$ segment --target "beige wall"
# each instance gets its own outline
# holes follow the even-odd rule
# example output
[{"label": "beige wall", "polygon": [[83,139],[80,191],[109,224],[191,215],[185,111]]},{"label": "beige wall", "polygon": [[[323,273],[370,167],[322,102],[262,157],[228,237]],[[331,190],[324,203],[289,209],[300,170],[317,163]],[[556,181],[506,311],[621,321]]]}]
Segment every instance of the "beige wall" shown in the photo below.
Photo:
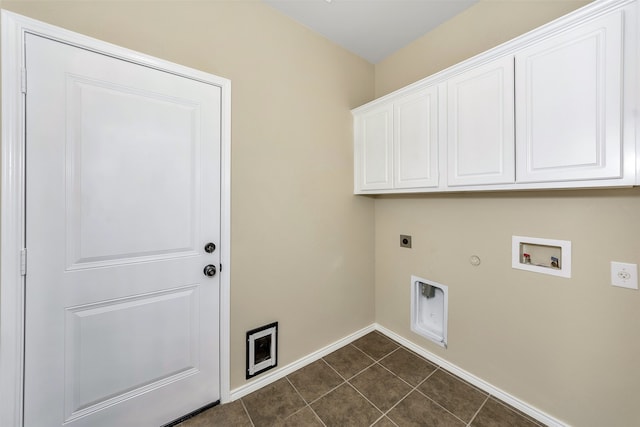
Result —
[{"label": "beige wall", "polygon": [[283,366],[374,322],[373,249],[373,200],[352,196],[352,134],[350,109],[373,98],[373,66],[329,42],[261,3],[253,1],[31,2],[2,1],[3,8],[139,51],[228,78],[232,81],[232,276],[231,303],[231,387],[236,388],[245,382],[245,331],[273,321],[280,321],[279,365]]},{"label": "beige wall", "polygon": [[563,15],[591,1],[565,0],[481,0],[476,4],[377,64],[375,70],[375,95],[379,97],[437,72],[507,41]]},{"label": "beige wall", "polygon": [[[640,291],[610,287],[609,261],[640,263],[640,189],[480,193],[378,197],[375,202],[376,316],[377,322],[454,364],[559,419],[576,426],[627,427],[640,425],[640,370],[637,365],[640,358]],[[487,2],[478,4],[376,66],[376,93],[381,95],[421,78],[562,14],[579,4],[568,2]],[[411,273],[449,286],[449,347],[445,350],[410,331],[410,277]],[[567,279],[511,269],[511,235],[518,235],[569,240],[573,243],[573,277]],[[413,249],[399,248],[398,234],[413,235]],[[475,268],[468,262],[471,254],[481,257],[481,265]]]}]

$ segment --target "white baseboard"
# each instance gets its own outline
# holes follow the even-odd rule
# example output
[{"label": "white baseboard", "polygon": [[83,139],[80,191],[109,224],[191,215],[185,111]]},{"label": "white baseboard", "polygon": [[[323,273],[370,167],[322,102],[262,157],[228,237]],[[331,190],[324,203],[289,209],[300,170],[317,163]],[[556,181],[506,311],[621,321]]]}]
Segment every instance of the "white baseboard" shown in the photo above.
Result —
[{"label": "white baseboard", "polygon": [[428,351],[416,344],[386,328],[378,324],[374,324],[374,329],[394,340],[447,371],[461,378],[505,403],[515,408],[542,423],[550,427],[569,427],[568,425],[560,421],[540,410],[524,402],[451,363]]},{"label": "white baseboard", "polygon": [[376,330],[449,372],[459,377],[496,398],[550,427],[568,427],[570,426],[538,409],[524,402],[496,387],[453,364],[428,351],[416,344],[388,329],[378,324],[374,323],[327,346],[296,361],[267,374],[260,378],[239,387],[230,392],[230,401],[234,401],[270,384],[317,360],[350,343],[372,331]]},{"label": "white baseboard", "polygon": [[230,401],[234,401],[247,395],[280,379],[307,365],[312,363],[348,344],[376,329],[376,325],[372,324],[329,345],[294,362],[266,374],[262,377],[239,387],[230,392]]}]

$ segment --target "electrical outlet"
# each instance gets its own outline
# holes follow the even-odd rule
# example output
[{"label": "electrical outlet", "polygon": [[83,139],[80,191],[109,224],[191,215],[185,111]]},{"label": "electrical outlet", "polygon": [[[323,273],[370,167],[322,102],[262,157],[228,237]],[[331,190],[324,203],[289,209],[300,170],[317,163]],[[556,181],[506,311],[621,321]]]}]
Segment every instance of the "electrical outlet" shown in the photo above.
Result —
[{"label": "electrical outlet", "polygon": [[611,284],[615,286],[633,289],[638,289],[638,277],[637,264],[632,264],[616,262],[611,262]]},{"label": "electrical outlet", "polygon": [[410,248],[412,247],[412,243],[411,241],[412,239],[410,235],[400,235],[400,246],[406,248]]}]

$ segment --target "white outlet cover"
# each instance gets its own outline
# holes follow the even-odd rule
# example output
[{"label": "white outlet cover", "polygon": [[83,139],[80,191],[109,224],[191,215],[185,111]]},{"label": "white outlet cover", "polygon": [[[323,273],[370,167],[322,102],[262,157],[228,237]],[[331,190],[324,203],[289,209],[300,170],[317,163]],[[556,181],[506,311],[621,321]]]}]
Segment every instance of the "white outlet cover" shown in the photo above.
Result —
[{"label": "white outlet cover", "polygon": [[611,262],[611,282],[612,286],[615,286],[632,289],[638,289],[638,273],[637,264],[633,264],[617,262]]}]

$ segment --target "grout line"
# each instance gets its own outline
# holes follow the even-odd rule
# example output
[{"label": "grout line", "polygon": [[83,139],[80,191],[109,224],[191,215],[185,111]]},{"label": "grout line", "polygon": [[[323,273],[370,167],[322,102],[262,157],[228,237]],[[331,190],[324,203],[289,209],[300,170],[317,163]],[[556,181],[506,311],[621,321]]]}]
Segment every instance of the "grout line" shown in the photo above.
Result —
[{"label": "grout line", "polygon": [[240,399],[239,399],[246,414],[252,426],[255,427],[255,424],[254,424],[252,419],[246,407],[242,398]]},{"label": "grout line", "polygon": [[[407,381],[400,377],[395,373],[389,369],[385,367],[385,366],[378,362],[374,363],[378,365],[382,368],[390,373],[396,378],[408,385],[409,387],[413,388],[414,386]],[[422,382],[421,380],[420,384]],[[385,358],[381,359],[382,360]]]},{"label": "grout line", "polygon": [[436,369],[432,372],[415,386],[411,385],[412,384],[407,383],[411,388],[411,390],[404,396],[400,399],[390,408],[386,411],[384,415],[395,425],[397,426],[397,424],[387,415],[397,406],[412,393],[416,391],[420,393],[420,392],[421,391],[417,390],[419,386],[425,382],[437,369]]},{"label": "grout line", "polygon": [[[393,422],[388,416],[389,413],[398,405],[412,393],[415,391],[415,388],[412,388],[394,404],[386,411],[385,411],[383,415],[386,416]],[[396,425],[397,425],[395,422],[393,423]]]},{"label": "grout line", "polygon": [[387,420],[389,420],[394,426],[398,427],[398,424],[393,420],[385,414]]},{"label": "grout line", "polygon": [[345,384],[349,384],[348,383],[347,381],[344,381],[332,388],[325,393],[320,396],[312,401],[308,403],[309,406],[315,403],[338,388]]},{"label": "grout line", "polygon": [[378,360],[377,362],[379,362],[387,358],[396,352],[400,350],[401,347],[398,347],[387,354]]},{"label": "grout line", "polygon": [[361,350],[354,346],[353,347],[365,355],[369,359],[371,360],[371,363],[364,368],[359,371],[358,371],[349,377],[348,378],[339,373],[330,363],[325,360],[325,363],[333,369],[342,378],[347,382],[352,379],[356,376],[360,374],[367,369],[377,363],[376,360],[371,357],[367,354]]},{"label": "grout line", "polygon": [[[349,386],[354,390],[361,396],[377,410],[381,413],[381,416],[384,416],[386,412],[381,410],[380,408],[379,408],[365,396],[354,386],[351,384],[347,382],[348,386]],[[378,421],[380,417],[379,416],[376,420],[377,423],[377,419]]]},{"label": "grout line", "polygon": [[[417,386],[415,387],[403,380],[394,373],[379,363],[381,361],[392,354],[400,349],[402,347],[398,347],[381,358],[377,361],[373,359],[374,363],[352,376],[350,379],[354,378],[366,370],[376,365],[387,371],[396,378],[400,379],[404,383],[408,385],[410,389],[407,393],[397,400],[398,401],[387,410],[385,412],[381,409],[371,401],[352,384],[347,379],[346,383],[350,386],[359,394],[369,403],[375,408],[382,413],[371,425],[372,426],[382,419],[386,417],[393,425],[397,426],[397,424],[390,419],[387,415],[391,410],[407,397],[410,393],[414,391]],[[362,350],[358,349],[364,353],[366,355]]]},{"label": "grout line", "polygon": [[287,376],[285,376],[285,378],[294,390],[307,406],[309,403],[299,391]]},{"label": "grout line", "polygon": [[[324,427],[326,427],[326,425],[323,421],[311,406],[312,402],[308,402],[291,381],[288,377],[288,376],[285,377],[289,383],[302,399],[305,403],[305,406],[304,406],[287,417],[288,418],[305,409],[305,408],[309,408],[314,415],[321,423]],[[328,392],[323,395],[313,401],[316,401],[325,395],[329,393]],[[329,392],[333,390],[333,389],[329,391]]]},{"label": "grout line", "polygon": [[504,407],[509,411],[520,417],[537,425],[540,427],[545,427],[545,424],[544,424],[521,411],[509,405],[502,401],[498,398],[490,394],[489,393],[489,398],[493,398],[494,401]]},{"label": "grout line", "polygon": [[466,425],[467,423],[462,419],[452,412],[429,396],[428,396],[421,391],[419,390],[415,390],[423,396],[428,399],[447,412]]},{"label": "grout line", "polygon": [[376,423],[385,417],[384,413],[382,413],[377,419],[372,422],[374,423],[371,423],[369,427],[371,427],[375,426]]},{"label": "grout line", "polygon": [[[308,406],[311,407],[311,405],[319,400],[339,387],[344,384],[349,382],[344,378],[344,377],[327,362],[322,358],[318,360],[321,360],[339,376],[342,380],[339,384],[334,387],[333,387],[326,392],[315,399],[307,403]],[[289,381],[296,391],[300,394],[293,384]],[[303,396],[303,399],[306,403],[306,398],[305,400]],[[288,376],[287,379],[288,381]]]},{"label": "grout line", "polygon": [[309,407],[310,409],[315,416],[320,422],[324,427],[327,427],[323,420],[320,417],[310,405]]},{"label": "grout line", "polygon": [[344,380],[342,381],[347,381],[347,379],[339,372],[329,363],[323,358],[321,358],[322,361],[338,375]]},{"label": "grout line", "polygon": [[[452,412],[429,396],[428,396],[417,388],[425,382],[439,370],[447,374],[451,375],[455,378],[457,378],[455,375],[451,374],[445,370],[439,367],[430,374],[416,387],[416,391],[449,413],[459,420],[467,425],[465,421]],[[489,396],[487,393],[487,400]],[[479,407],[481,407],[485,404],[484,404]],[[486,398],[485,401],[486,403]]]},{"label": "grout line", "polygon": [[489,400],[490,396],[488,394],[484,401],[472,417],[468,423],[467,426],[471,426],[471,424],[475,419],[487,402]]},{"label": "grout line", "polygon": [[375,362],[376,362],[376,359],[375,359],[363,350],[358,347],[354,344],[353,343],[349,345],[353,346],[356,349]]},{"label": "grout line", "polygon": [[[289,383],[296,392],[302,399],[306,404],[301,408],[289,415],[282,420],[285,420],[302,411],[306,408],[309,408],[314,415],[321,423],[325,427],[326,425],[319,416],[313,409],[311,406],[312,402],[308,402],[291,381],[286,375],[285,377]],[[329,393],[328,392],[313,401],[314,402]],[[332,388],[329,392],[333,390]]]},{"label": "grout line", "polygon": [[438,367],[435,369],[429,374],[421,381],[420,381],[418,385],[416,385],[416,389],[425,382],[432,376],[441,368],[439,367]]}]

